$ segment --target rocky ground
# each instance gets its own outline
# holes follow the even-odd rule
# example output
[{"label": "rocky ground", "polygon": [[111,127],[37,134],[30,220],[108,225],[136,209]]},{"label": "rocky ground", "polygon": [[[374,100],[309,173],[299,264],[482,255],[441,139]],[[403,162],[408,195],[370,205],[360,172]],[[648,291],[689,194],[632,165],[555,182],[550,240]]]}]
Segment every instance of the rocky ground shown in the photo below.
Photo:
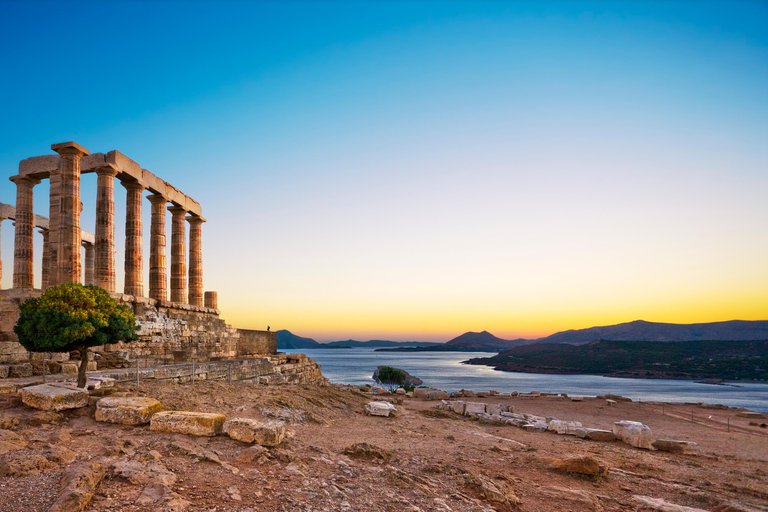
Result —
[{"label": "rocky ground", "polygon": [[465,399],[513,406],[514,411],[578,421],[589,427],[610,429],[614,421],[635,420],[650,426],[655,437],[699,442],[701,454],[687,455],[637,449],[621,442],[599,442],[546,432],[531,432],[512,426],[491,424],[434,408],[436,401],[406,398],[395,417],[366,416],[363,408],[373,398],[353,387],[281,385],[271,386],[203,381],[193,386],[158,382],[143,383],[139,392],[124,384],[115,391],[160,399],[165,409],[223,413],[229,418],[283,419],[292,433],[278,448],[243,444],[224,435],[208,438],[150,431],[149,426],[125,426],[94,421],[94,406],[57,413],[38,411],[21,404],[15,395],[0,395],[0,510],[7,511],[79,510],[96,489],[84,510],[111,511],[414,511],[584,511],[687,510],[673,505],[708,511],[768,511],[768,429],[759,427],[763,420],[738,417],[738,409],[708,409],[700,406],[626,402],[611,403],[595,398],[576,402],[562,397],[490,397]]}]

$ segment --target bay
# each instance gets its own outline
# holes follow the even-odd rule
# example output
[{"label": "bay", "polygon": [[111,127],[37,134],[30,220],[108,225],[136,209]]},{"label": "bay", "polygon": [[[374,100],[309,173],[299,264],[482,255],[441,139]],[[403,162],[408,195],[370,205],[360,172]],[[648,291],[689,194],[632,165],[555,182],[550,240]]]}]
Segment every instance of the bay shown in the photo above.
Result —
[{"label": "bay", "polygon": [[616,394],[640,401],[695,403],[701,402],[747,408],[755,411],[768,412],[768,384],[756,383],[730,383],[726,385],[702,384],[687,380],[615,378],[591,375],[569,375],[535,374],[497,371],[488,366],[466,365],[460,362],[475,357],[489,357],[486,352],[376,352],[370,348],[348,349],[310,349],[289,351],[304,353],[322,365],[322,374],[332,382],[358,385],[373,384],[372,375],[377,366],[387,365],[402,369],[424,381],[424,385],[452,392],[462,389],[477,391],[495,390],[501,392],[531,392],[564,393],[575,396],[592,396],[608,394]]}]

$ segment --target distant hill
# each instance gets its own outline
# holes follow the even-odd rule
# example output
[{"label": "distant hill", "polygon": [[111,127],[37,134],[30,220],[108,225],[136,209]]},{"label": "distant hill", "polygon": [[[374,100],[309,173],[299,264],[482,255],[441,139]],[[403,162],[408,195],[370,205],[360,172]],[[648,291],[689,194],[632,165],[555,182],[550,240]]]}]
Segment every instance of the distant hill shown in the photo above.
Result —
[{"label": "distant hill", "polygon": [[310,338],[306,338],[295,335],[287,330],[276,330],[277,342],[277,351],[313,348],[322,348],[318,342]]},{"label": "distant hill", "polygon": [[467,350],[478,349],[484,349],[505,350],[510,348],[527,344],[532,340],[516,339],[518,340],[505,340],[497,337],[486,331],[479,332],[467,332],[443,344],[446,348],[451,347],[461,347]]},{"label": "distant hill", "polygon": [[721,322],[689,324],[660,323],[639,320],[610,326],[604,326],[558,332],[550,336],[538,339],[534,343],[564,343],[576,345],[588,343],[599,339],[621,341],[682,341],[715,340],[743,341],[768,339],[768,321],[745,321],[737,320]]},{"label": "distant hill", "polygon": [[713,340],[703,340],[664,342],[656,341],[599,340],[580,345],[542,343],[513,348],[492,357],[470,359],[467,363],[493,366],[496,370],[531,373],[579,374],[594,374],[621,377],[688,379],[753,380],[764,380],[768,378],[768,340],[733,341]]}]

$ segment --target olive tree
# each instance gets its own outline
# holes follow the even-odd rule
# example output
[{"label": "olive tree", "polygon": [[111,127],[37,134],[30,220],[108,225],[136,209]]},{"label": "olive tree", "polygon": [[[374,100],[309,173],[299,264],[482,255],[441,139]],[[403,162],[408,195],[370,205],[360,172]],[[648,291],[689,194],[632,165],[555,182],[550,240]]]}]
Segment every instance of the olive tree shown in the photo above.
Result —
[{"label": "olive tree", "polygon": [[14,328],[20,343],[30,352],[49,352],[78,351],[81,361],[78,376],[77,387],[85,387],[87,379],[88,348],[121,341],[137,340],[135,318],[129,306],[117,303],[104,289],[93,285],[85,286],[75,283],[66,283],[61,285],[48,288],[40,298],[32,298],[25,301],[20,305],[20,316]]},{"label": "olive tree", "polygon": [[382,366],[378,368],[378,373],[377,378],[386,389],[392,392],[406,383],[407,375],[403,370],[387,366]]}]

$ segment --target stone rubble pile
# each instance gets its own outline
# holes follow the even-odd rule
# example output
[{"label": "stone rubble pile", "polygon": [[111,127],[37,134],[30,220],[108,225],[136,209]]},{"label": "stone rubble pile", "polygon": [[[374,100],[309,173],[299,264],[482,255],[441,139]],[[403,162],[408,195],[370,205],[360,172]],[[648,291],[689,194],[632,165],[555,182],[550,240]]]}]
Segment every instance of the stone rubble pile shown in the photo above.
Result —
[{"label": "stone rubble pile", "polygon": [[[561,435],[569,435],[589,440],[604,442],[618,440],[635,447],[650,450],[659,450],[685,454],[699,454],[698,444],[694,442],[658,439],[654,441],[650,428],[639,422],[623,420],[614,423],[612,431],[585,427],[581,422],[560,420],[553,417],[544,417],[526,413],[514,413],[514,407],[500,404],[489,404],[481,402],[467,402],[459,400],[448,400],[442,399],[434,408],[451,412],[461,415],[475,418],[495,424],[515,426],[533,432],[551,432]],[[432,390],[420,395],[428,399],[432,395]],[[466,391],[463,391],[464,396],[468,396]]]}]

